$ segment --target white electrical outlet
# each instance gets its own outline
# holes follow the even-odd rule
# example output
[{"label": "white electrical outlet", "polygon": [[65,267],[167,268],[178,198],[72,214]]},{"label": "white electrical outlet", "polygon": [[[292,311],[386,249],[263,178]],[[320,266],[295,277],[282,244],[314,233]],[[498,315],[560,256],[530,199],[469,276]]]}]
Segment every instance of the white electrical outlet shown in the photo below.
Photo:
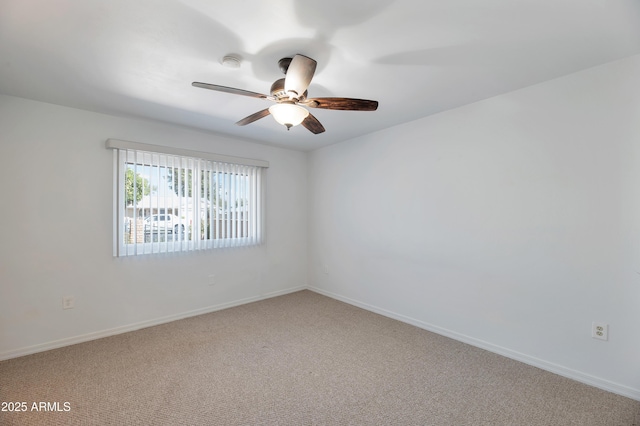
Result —
[{"label": "white electrical outlet", "polygon": [[70,309],[74,308],[75,302],[75,298],[72,296],[64,296],[62,302],[62,308],[66,310],[66,309]]},{"label": "white electrical outlet", "polygon": [[608,324],[597,322],[593,322],[592,325],[592,338],[608,341]]},{"label": "white electrical outlet", "polygon": [[214,286],[216,283],[216,278],[215,274],[212,274],[208,276],[208,285],[210,286]]}]

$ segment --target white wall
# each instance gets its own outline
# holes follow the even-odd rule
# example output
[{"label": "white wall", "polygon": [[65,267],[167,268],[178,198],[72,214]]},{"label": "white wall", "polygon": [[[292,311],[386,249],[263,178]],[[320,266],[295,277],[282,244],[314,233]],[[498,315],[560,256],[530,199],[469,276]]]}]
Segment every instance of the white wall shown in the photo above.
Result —
[{"label": "white wall", "polygon": [[[640,400],[640,56],[636,56],[318,150],[309,155],[309,285],[329,295]],[[608,343],[590,338],[593,320],[611,324]]]},{"label": "white wall", "polygon": [[[265,146],[148,121],[121,118],[0,95],[0,221],[2,228],[0,243],[0,359],[7,358],[231,305],[305,287],[307,278],[306,233],[306,157],[303,153]],[[261,247],[209,251],[189,254],[119,258],[112,257],[113,183],[113,153],[104,147],[108,137],[270,161],[267,177],[267,243]],[[62,296],[75,296],[75,309],[62,310]],[[210,273],[216,275],[216,286],[208,286]]]}]

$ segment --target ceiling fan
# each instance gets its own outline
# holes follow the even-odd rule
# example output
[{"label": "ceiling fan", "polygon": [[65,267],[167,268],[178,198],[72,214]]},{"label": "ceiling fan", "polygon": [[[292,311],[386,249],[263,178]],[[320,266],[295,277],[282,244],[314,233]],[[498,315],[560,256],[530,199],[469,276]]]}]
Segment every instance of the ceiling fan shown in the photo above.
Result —
[{"label": "ceiling fan", "polygon": [[285,78],[279,79],[272,84],[269,95],[223,86],[193,81],[192,86],[216,91],[274,101],[276,104],[248,116],[235,123],[240,126],[249,124],[271,114],[277,122],[287,127],[287,131],[294,126],[301,124],[315,135],[326,131],[322,125],[305,107],[335,110],[370,111],[376,111],[379,102],[370,100],[334,97],[312,98],[307,97],[307,89],[315,73],[317,62],[311,58],[298,54],[291,58],[282,58],[278,63],[281,71],[285,74]]}]

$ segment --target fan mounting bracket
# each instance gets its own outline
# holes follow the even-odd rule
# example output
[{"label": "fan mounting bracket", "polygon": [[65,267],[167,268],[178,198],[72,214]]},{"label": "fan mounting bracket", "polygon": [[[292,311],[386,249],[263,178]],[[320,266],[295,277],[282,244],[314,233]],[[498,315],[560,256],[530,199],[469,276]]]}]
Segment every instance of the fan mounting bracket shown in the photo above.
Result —
[{"label": "fan mounting bracket", "polygon": [[289,57],[287,57],[280,59],[278,62],[279,68],[282,72],[282,73],[286,75],[288,69],[291,62],[293,58]]}]

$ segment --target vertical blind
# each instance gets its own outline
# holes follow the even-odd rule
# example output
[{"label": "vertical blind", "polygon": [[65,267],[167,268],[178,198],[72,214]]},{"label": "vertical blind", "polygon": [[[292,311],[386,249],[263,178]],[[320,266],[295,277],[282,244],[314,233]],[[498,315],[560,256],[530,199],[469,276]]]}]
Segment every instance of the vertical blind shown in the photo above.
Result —
[{"label": "vertical blind", "polygon": [[[263,212],[264,170],[268,163],[257,160],[249,160],[183,150],[170,149],[110,139],[106,147],[116,149],[115,164],[116,186],[115,199],[117,220],[115,234],[114,255],[121,256],[173,252],[255,245],[260,244],[263,238]],[[217,157],[226,161],[216,161]]]}]

